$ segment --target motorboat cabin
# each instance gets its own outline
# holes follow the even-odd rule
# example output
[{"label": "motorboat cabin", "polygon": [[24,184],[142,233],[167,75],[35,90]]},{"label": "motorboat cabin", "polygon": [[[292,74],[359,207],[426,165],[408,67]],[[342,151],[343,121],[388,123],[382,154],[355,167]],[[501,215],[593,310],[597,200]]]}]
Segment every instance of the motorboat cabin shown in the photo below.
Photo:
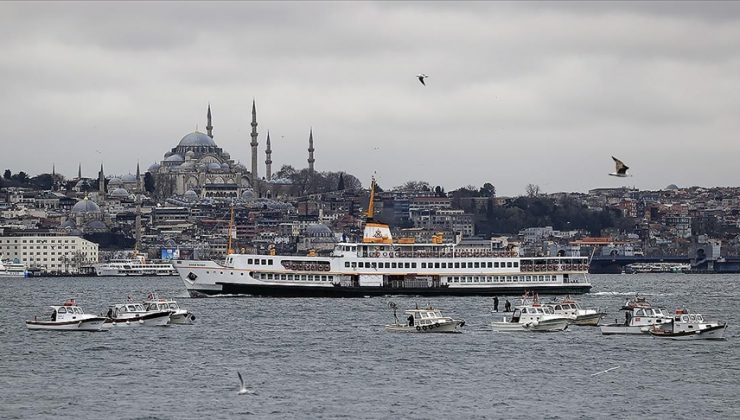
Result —
[{"label": "motorboat cabin", "polygon": [[552,308],[547,305],[543,306],[536,303],[516,306],[509,320],[505,315],[501,321],[495,321],[491,323],[493,330],[500,332],[513,332],[536,331],[548,332],[559,331],[564,331],[573,319],[564,315],[556,314]]},{"label": "motorboat cabin", "polygon": [[125,304],[116,304],[109,307],[107,314],[107,323],[111,323],[114,326],[133,326],[137,325],[152,326],[164,326],[168,325],[171,312],[170,310],[160,311],[161,310],[149,311],[141,303],[127,303]]},{"label": "motorboat cabin", "polygon": [[180,308],[175,300],[159,298],[155,294],[150,294],[147,299],[143,302],[144,308],[148,311],[170,311],[170,324],[183,325],[192,324],[196,317],[186,309]]},{"label": "motorboat cabin", "polygon": [[603,335],[616,334],[647,334],[651,326],[658,325],[671,321],[672,317],[666,314],[659,308],[654,308],[643,298],[638,298],[627,302],[621,310],[625,311],[625,318],[624,322],[620,322],[616,318],[614,324],[601,325],[601,331]]}]

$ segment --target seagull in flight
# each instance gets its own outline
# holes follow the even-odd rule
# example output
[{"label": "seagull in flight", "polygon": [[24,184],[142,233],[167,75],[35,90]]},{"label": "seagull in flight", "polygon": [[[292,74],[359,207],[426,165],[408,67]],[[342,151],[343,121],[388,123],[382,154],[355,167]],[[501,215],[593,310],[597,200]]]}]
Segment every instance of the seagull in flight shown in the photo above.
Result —
[{"label": "seagull in flight", "polygon": [[425,85],[425,83],[424,79],[429,77],[428,75],[421,73],[423,74],[419,74],[416,76],[422,85]]},{"label": "seagull in flight", "polygon": [[632,175],[628,174],[627,173],[627,169],[628,171],[629,167],[625,165],[622,161],[612,156],[613,161],[614,160],[616,167],[616,171],[613,173],[608,174],[611,176],[622,177],[627,177]]},{"label": "seagull in flight", "polygon": [[240,388],[238,392],[238,395],[250,394],[254,394],[254,391],[247,389],[241,374],[237,371],[238,376],[240,381]]}]

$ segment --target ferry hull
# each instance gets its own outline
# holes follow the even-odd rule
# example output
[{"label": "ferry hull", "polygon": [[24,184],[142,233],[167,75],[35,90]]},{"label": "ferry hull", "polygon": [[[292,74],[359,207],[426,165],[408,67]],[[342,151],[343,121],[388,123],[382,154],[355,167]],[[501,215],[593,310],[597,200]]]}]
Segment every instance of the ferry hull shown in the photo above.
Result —
[{"label": "ferry hull", "polygon": [[375,287],[365,286],[360,287],[338,286],[304,286],[218,283],[209,287],[199,288],[197,284],[188,285],[187,289],[191,297],[220,296],[240,296],[244,295],[272,297],[337,297],[352,298],[370,296],[405,295],[424,296],[483,296],[506,295],[521,295],[527,292],[543,295],[579,294],[588,293],[591,288],[591,284],[569,284],[545,286],[506,286],[467,288],[444,287],[412,288]]}]

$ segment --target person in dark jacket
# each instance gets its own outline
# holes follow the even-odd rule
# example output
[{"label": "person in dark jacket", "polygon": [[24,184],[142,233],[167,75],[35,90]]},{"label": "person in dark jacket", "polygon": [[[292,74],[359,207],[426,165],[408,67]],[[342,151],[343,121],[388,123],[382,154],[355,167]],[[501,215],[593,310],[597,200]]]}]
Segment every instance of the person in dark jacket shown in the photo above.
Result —
[{"label": "person in dark jacket", "polygon": [[493,301],[493,306],[494,312],[498,312],[498,308],[499,300],[497,296],[494,296]]}]

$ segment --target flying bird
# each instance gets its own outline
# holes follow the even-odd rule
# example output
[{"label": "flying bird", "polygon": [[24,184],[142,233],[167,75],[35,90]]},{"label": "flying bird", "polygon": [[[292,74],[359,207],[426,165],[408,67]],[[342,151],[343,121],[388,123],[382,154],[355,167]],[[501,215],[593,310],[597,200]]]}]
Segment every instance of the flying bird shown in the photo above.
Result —
[{"label": "flying bird", "polygon": [[632,175],[627,174],[627,169],[628,171],[629,167],[625,165],[622,161],[612,156],[613,161],[614,160],[616,167],[616,171],[613,173],[608,174],[611,176],[622,177],[627,177]]},{"label": "flying bird", "polygon": [[241,374],[237,371],[238,376],[240,381],[240,388],[238,392],[238,395],[251,394],[255,392],[247,389]]},{"label": "flying bird", "polygon": [[425,83],[424,79],[428,77],[428,75],[424,74],[418,74],[417,77],[421,84],[424,85],[425,85]]}]

